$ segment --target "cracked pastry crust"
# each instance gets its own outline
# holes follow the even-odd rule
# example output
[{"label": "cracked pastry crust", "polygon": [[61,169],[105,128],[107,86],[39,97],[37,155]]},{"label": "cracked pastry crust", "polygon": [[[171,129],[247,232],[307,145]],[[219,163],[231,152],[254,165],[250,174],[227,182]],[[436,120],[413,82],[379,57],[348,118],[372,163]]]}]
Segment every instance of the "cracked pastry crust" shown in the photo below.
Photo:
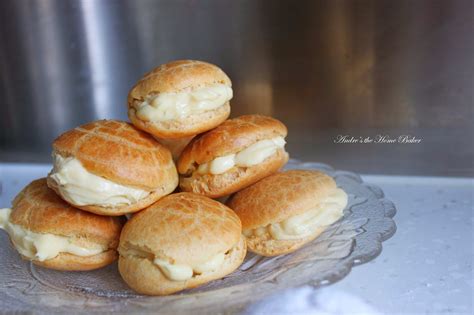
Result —
[{"label": "cracked pastry crust", "polygon": [[[129,204],[121,204],[113,206],[87,205],[72,204],[77,208],[98,214],[115,216],[138,211],[146,207],[166,195],[171,193],[178,185],[178,175],[170,151],[155,140],[149,135],[125,122],[112,120],[102,120],[83,125],[66,132],[57,138],[53,143],[53,154],[57,154],[65,158],[70,157],[77,159],[88,172],[116,183],[122,185],[149,191],[149,195],[135,203]],[[61,190],[57,182],[48,175],[48,186],[61,196]]]}]

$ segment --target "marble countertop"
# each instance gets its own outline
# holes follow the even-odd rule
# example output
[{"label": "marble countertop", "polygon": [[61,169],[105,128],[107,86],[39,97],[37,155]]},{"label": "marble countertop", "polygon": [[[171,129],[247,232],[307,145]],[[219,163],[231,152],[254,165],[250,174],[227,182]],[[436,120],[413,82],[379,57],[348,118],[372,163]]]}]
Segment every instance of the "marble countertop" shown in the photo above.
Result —
[{"label": "marble countertop", "polygon": [[[383,244],[383,250],[380,256],[368,263],[353,268],[349,275],[332,286],[360,297],[385,314],[473,314],[473,217],[474,179],[468,178],[391,176],[363,175],[364,181],[377,185],[384,191],[388,199],[394,202],[397,208],[396,220],[397,230],[395,235]],[[33,179],[45,176],[51,167],[46,164],[18,164],[0,163],[0,207],[7,207],[21,188]]]}]

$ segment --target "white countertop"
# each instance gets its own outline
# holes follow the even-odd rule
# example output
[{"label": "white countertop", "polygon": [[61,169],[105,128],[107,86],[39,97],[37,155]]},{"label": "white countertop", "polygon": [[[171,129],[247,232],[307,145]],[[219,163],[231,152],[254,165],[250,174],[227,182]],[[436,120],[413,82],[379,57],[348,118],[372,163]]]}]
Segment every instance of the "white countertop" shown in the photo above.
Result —
[{"label": "white countertop", "polygon": [[[397,210],[395,221],[397,225],[397,232],[393,237],[384,243],[381,255],[369,263],[353,268],[349,275],[331,286],[351,293],[364,299],[378,310],[386,314],[472,314],[473,306],[473,220],[474,179],[460,178],[392,176],[366,175],[363,179],[382,188],[388,198],[395,203]],[[10,206],[11,199],[28,183],[35,178],[44,177],[50,169],[50,165],[18,164],[0,163],[0,207]]]},{"label": "white countertop", "polygon": [[397,209],[397,213],[394,219],[397,225],[397,231],[393,237],[383,243],[383,250],[380,256],[368,263],[355,267],[348,276],[332,286],[359,295],[380,311],[387,314],[473,314],[473,208],[474,180],[457,178],[389,176],[363,176],[364,181],[377,185],[382,188],[389,200],[393,201]]}]

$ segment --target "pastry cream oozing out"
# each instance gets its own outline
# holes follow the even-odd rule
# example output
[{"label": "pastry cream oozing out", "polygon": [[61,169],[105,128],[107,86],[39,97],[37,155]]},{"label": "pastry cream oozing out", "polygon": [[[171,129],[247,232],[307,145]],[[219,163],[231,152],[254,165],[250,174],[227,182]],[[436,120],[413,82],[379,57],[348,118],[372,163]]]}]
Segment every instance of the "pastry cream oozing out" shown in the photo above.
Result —
[{"label": "pastry cream oozing out", "polygon": [[347,195],[342,189],[337,188],[317,205],[301,214],[296,215],[280,222],[267,225],[267,226],[254,229],[248,229],[243,231],[243,234],[248,237],[255,236],[260,236],[264,234],[269,233],[272,239],[279,240],[288,240],[304,238],[310,236],[319,228],[324,228],[330,225],[339,219],[343,214],[343,210],[347,204]]},{"label": "pastry cream oozing out", "polygon": [[43,261],[54,258],[61,253],[69,253],[78,256],[92,256],[104,252],[104,249],[98,246],[94,248],[87,248],[79,246],[73,243],[71,238],[47,233],[36,233],[10,222],[11,209],[5,208],[0,210],[0,228],[5,230],[9,235],[12,242],[17,251],[22,255],[32,260]]},{"label": "pastry cream oozing out", "polygon": [[279,149],[283,149],[286,143],[283,137],[274,137],[276,138],[261,140],[238,152],[237,153],[219,157],[207,163],[199,165],[197,172],[200,174],[213,174],[215,175],[224,173],[235,166],[242,167],[248,167],[256,165],[262,162],[267,158],[275,153]]},{"label": "pastry cream oozing out", "polygon": [[83,167],[80,161],[72,157],[65,158],[55,153],[53,156],[54,163],[54,167],[49,177],[56,182],[62,197],[71,203],[80,206],[91,205],[106,206],[129,205],[135,203],[148,196],[150,192],[143,190],[129,187],[118,184],[89,172]]},{"label": "pastry cream oozing out", "polygon": [[194,90],[173,93],[171,92],[161,93],[146,97],[144,101],[135,106],[136,116],[143,121],[164,121],[178,119],[190,116],[190,115],[199,114],[209,110],[213,110],[223,105],[233,97],[233,92],[231,87],[223,84],[216,84],[211,86],[198,88]]},{"label": "pastry cream oozing out", "polygon": [[220,253],[212,258],[206,262],[199,265],[193,267],[188,265],[182,264],[173,264],[168,262],[168,261],[156,258],[153,261],[167,278],[173,281],[182,281],[187,280],[193,277],[193,274],[200,274],[214,271],[221,267],[225,259],[225,253]]}]

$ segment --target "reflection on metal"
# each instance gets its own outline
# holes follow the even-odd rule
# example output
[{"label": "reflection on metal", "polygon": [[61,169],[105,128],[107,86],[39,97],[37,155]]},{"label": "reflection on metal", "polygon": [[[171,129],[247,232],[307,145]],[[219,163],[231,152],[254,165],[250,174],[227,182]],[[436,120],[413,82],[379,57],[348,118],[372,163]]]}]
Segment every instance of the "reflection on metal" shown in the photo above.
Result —
[{"label": "reflection on metal", "polygon": [[102,27],[102,18],[107,12],[103,7],[99,1],[81,1],[81,15],[83,19],[85,34],[84,32],[85,45],[90,66],[90,81],[94,87],[91,92],[95,109],[95,115],[98,117],[107,117],[113,109],[107,99],[113,98],[111,86],[107,84],[108,76],[113,74],[113,68],[108,65],[110,61],[108,57],[110,54],[107,38],[107,28]]},{"label": "reflection on metal", "polygon": [[[0,63],[2,105],[0,109],[0,160],[3,153],[26,152],[32,161],[49,155],[51,141],[64,130],[94,119],[105,118],[126,119],[125,103],[128,90],[141,75],[157,65],[173,59],[187,58],[205,60],[218,64],[230,75],[235,89],[232,104],[232,116],[253,112],[273,115],[284,120],[290,130],[290,141],[307,141],[315,144],[314,133],[305,139],[308,130],[348,129],[427,128],[459,128],[467,134],[472,131],[473,68],[474,42],[472,38],[472,2],[468,0],[438,1],[425,0],[415,1],[364,0],[360,1],[270,0],[244,1],[169,1],[147,0],[133,1],[47,0],[37,1],[0,1],[1,28]],[[465,139],[460,142],[460,147],[469,147]]]},{"label": "reflection on metal", "polygon": [[264,115],[274,115],[273,110],[273,96],[274,92],[271,86],[268,81],[254,81],[250,78],[249,81],[240,83],[239,85],[233,87],[234,89],[239,91],[237,96],[238,98],[239,106],[238,110],[241,112],[250,113],[258,113]]}]

